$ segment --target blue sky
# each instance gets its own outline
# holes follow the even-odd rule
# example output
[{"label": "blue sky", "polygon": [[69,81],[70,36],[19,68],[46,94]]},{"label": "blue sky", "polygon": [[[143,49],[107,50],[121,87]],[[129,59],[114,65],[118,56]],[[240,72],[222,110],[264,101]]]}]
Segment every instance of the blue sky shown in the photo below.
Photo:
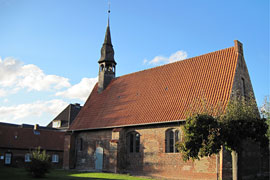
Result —
[{"label": "blue sky", "polygon": [[[98,67],[97,61],[100,57],[100,51],[104,38],[107,22],[107,16],[108,0],[0,0],[0,121],[20,124],[26,123],[46,125],[70,103],[84,103],[97,79]],[[269,95],[269,0],[256,1],[252,0],[228,0],[224,1],[208,0],[201,1],[197,0],[184,1],[180,0],[157,1],[151,0],[111,0],[111,10],[110,21],[112,40],[114,47],[117,64],[116,72],[118,76],[134,72],[174,61],[192,57],[233,46],[233,40],[237,39],[244,44],[244,54],[255,93],[258,105],[262,105],[265,96]]]}]

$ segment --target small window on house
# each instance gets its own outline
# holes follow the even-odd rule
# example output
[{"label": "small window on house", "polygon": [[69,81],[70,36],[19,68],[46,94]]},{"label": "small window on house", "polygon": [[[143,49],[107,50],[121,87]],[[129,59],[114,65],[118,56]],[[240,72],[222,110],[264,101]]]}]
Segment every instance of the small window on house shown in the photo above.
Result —
[{"label": "small window on house", "polygon": [[176,144],[180,139],[180,131],[175,129],[170,129],[166,131],[165,138],[165,152],[168,153],[174,153],[179,152],[179,151],[176,146]]},{"label": "small window on house", "polygon": [[244,78],[241,78],[242,87],[241,91],[242,89],[242,96],[246,97],[246,93],[245,80]]},{"label": "small window on house", "polygon": [[53,123],[52,127],[55,128],[60,128],[61,126],[61,121],[59,120],[55,121],[53,121]]},{"label": "small window on house", "polygon": [[79,150],[82,151],[83,149],[83,139],[81,137],[79,140]]},{"label": "small window on house", "polygon": [[129,133],[128,133],[127,137],[127,141],[128,151],[131,153],[135,153],[136,151],[136,153],[140,152],[140,134],[136,132],[131,132]]},{"label": "small window on house", "polygon": [[54,163],[58,163],[59,161],[59,155],[57,154],[53,154],[52,157],[52,162]]},{"label": "small window on house", "polygon": [[36,135],[40,135],[40,132],[35,130],[34,131],[35,136]]},{"label": "small window on house", "polygon": [[6,153],[5,156],[5,163],[6,165],[10,165],[11,163],[12,154],[10,153]]},{"label": "small window on house", "polygon": [[29,153],[25,154],[25,162],[31,162],[31,155],[32,154]]}]

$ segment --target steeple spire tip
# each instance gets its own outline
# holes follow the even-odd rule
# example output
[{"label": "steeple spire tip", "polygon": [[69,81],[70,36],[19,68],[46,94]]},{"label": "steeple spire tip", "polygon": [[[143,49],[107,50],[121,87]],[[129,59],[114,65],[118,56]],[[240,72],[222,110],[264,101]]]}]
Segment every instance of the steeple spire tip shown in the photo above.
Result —
[{"label": "steeple spire tip", "polygon": [[110,12],[111,12],[110,9],[110,0],[108,0],[108,22],[107,26],[109,26]]}]

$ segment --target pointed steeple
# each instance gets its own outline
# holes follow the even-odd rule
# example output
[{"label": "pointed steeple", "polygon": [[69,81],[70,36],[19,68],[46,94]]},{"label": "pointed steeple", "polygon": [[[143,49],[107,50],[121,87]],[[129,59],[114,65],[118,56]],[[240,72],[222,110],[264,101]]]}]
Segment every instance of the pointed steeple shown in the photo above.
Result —
[{"label": "pointed steeple", "polygon": [[113,46],[111,40],[110,28],[109,23],[109,18],[108,21],[105,37],[103,45],[101,49],[101,56],[98,62],[98,63],[107,62],[114,62],[116,65],[116,63],[114,59],[114,51]]},{"label": "pointed steeple", "polygon": [[[115,72],[116,64],[117,64],[114,59],[114,52],[111,40],[110,28],[109,21],[109,16],[108,18],[108,22],[105,37],[103,45],[101,49],[101,56],[98,62],[99,63],[99,67],[98,92],[100,93],[104,90],[105,90],[108,85],[110,84],[111,80],[115,78]],[[110,13],[110,11],[107,12]]]}]

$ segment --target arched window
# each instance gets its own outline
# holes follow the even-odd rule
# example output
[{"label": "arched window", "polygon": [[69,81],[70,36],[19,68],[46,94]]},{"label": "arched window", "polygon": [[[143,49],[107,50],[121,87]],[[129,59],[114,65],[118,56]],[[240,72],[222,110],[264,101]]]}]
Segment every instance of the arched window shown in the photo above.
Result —
[{"label": "arched window", "polygon": [[127,139],[126,137],[127,142],[127,146],[128,152],[133,153],[138,153],[140,150],[140,134],[138,132],[132,131],[134,132],[129,132],[127,135]]},{"label": "arched window", "polygon": [[181,140],[180,136],[181,134],[179,130],[174,129],[170,129],[166,131],[165,138],[165,152],[168,153],[174,153],[179,152],[176,146],[176,143],[180,140]]},{"label": "arched window", "polygon": [[103,63],[100,67],[100,72],[104,70],[104,66]]}]

